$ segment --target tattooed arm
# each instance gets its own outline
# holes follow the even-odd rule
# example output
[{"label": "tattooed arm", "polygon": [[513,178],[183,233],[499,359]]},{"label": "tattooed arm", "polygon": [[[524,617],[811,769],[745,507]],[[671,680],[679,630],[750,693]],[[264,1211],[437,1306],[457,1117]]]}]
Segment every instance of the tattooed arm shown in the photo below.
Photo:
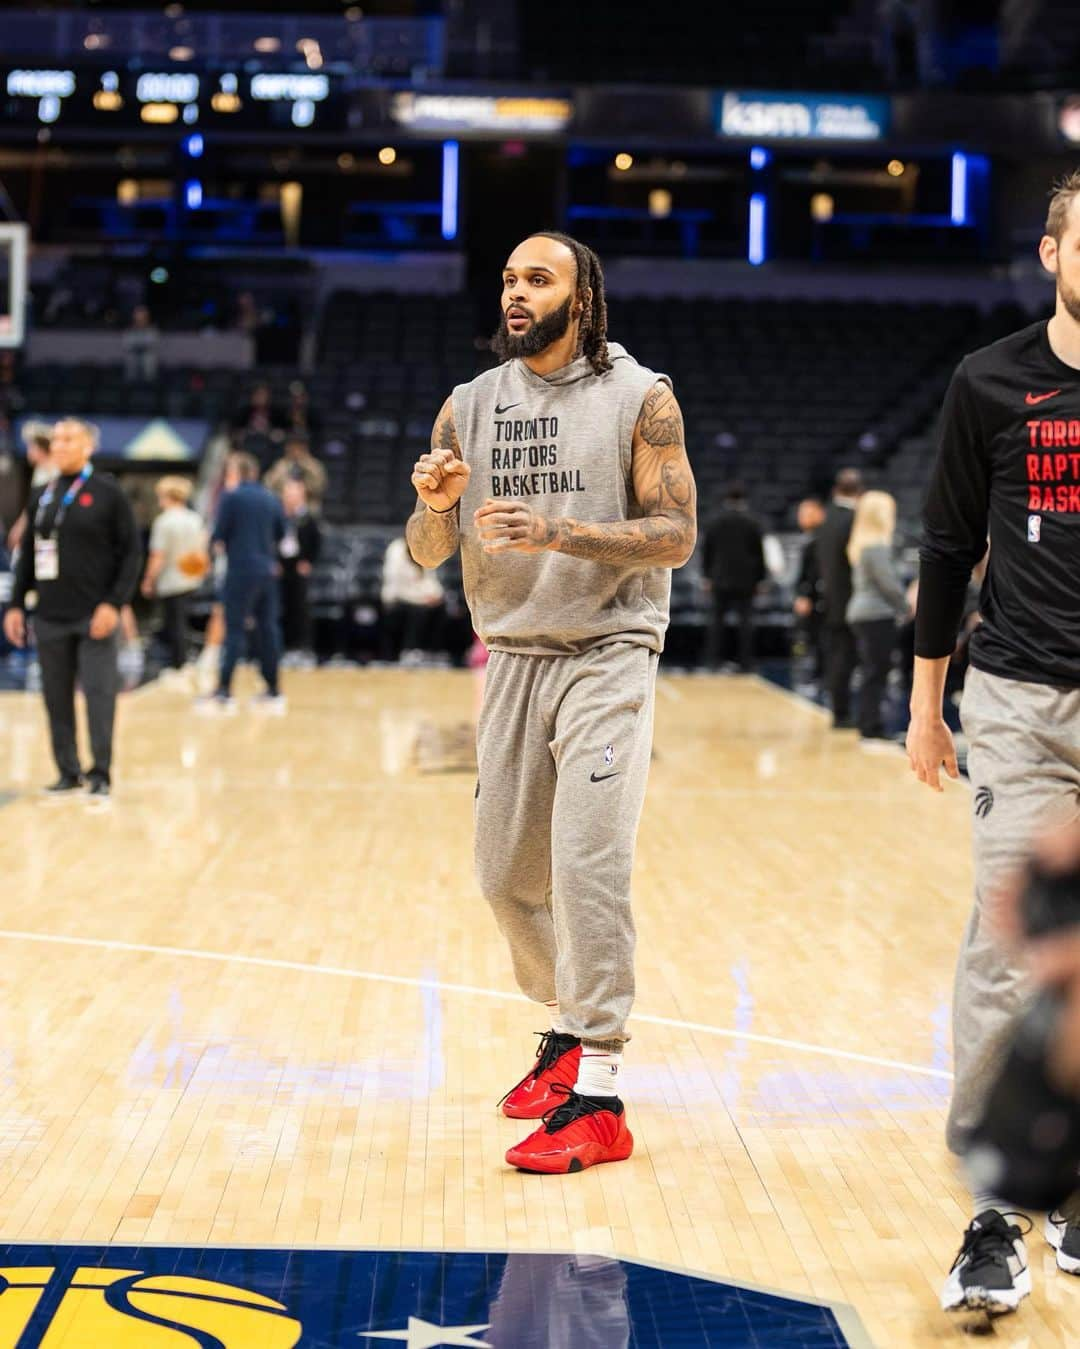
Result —
[{"label": "tattooed arm", "polygon": [[647,395],[635,427],[632,449],[632,477],[635,494],[644,514],[640,519],[603,523],[580,522],[569,518],[545,519],[526,505],[488,501],[475,515],[486,553],[506,551],[534,553],[548,550],[607,564],[681,567],[691,558],[696,540],[696,489],[684,442],[683,420],[678,403],[668,384],[658,381]]},{"label": "tattooed arm", "polygon": [[406,539],[412,557],[422,567],[435,568],[452,555],[459,545],[459,501],[469,481],[470,469],[463,461],[454,422],[451,396],[445,402],[436,420],[431,437],[431,450],[416,462],[411,480],[418,493],[417,506],[406,527]]}]

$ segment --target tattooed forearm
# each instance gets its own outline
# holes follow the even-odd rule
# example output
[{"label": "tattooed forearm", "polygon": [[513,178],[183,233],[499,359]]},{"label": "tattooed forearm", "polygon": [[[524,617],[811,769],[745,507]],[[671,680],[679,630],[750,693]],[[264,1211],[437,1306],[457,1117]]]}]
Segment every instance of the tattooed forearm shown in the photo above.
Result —
[{"label": "tattooed forearm", "polygon": [[439,515],[426,507],[423,502],[419,502],[406,527],[406,538],[409,550],[414,559],[422,568],[435,569],[455,552],[459,544],[459,507]]},{"label": "tattooed forearm", "polygon": [[692,538],[688,547],[688,527],[686,521],[664,515],[648,515],[641,519],[608,523],[581,522],[567,518],[550,521],[553,538],[549,545],[551,550],[591,561],[621,566],[627,565],[680,567],[686,562],[693,547]]},{"label": "tattooed forearm", "polygon": [[[460,508],[456,506],[443,512],[428,508],[422,500],[418,500],[416,507],[406,526],[406,540],[411,555],[420,566],[433,569],[450,557],[458,547],[460,538]],[[452,396],[446,399],[434,423],[430,441],[431,450],[450,451],[459,460],[462,456],[453,416]]]}]

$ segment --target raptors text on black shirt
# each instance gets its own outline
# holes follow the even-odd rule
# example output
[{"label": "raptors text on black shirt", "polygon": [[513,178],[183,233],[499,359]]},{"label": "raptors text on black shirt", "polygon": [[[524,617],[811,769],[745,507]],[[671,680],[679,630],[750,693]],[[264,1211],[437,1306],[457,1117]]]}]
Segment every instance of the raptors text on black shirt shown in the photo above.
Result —
[{"label": "raptors text on black shirt", "polygon": [[941,658],[953,651],[970,572],[990,545],[989,562],[980,597],[981,624],[971,640],[970,659],[977,668],[1005,678],[1071,687],[1080,686],[1080,371],[1069,367],[1052,352],[1044,320],[965,357],[955,372],[945,400],[936,457],[925,506],[915,650],[920,657]]}]

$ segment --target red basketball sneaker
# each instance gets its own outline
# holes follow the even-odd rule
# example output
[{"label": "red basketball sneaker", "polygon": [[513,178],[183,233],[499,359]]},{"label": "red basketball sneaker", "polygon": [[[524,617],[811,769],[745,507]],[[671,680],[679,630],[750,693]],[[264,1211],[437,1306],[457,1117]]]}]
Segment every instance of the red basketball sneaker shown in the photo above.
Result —
[{"label": "red basketball sneaker", "polygon": [[576,1081],[581,1055],[580,1039],[551,1030],[541,1034],[536,1056],[536,1062],[529,1072],[500,1102],[504,1114],[512,1118],[539,1119],[562,1102],[562,1097],[553,1094],[552,1089],[555,1085],[572,1087]]},{"label": "red basketball sneaker", "polygon": [[553,1089],[555,1095],[562,1098],[561,1103],[545,1115],[543,1125],[521,1143],[506,1153],[507,1162],[524,1171],[546,1173],[575,1173],[598,1163],[624,1160],[630,1157],[633,1149],[633,1138],[627,1126],[623,1103],[616,1097],[584,1097],[570,1089],[556,1085]]}]

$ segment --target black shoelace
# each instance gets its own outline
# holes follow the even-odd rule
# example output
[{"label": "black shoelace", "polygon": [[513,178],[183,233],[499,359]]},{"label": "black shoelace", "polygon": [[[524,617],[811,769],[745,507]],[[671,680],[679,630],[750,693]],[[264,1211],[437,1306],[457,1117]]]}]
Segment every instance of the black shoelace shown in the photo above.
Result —
[{"label": "black shoelace", "polygon": [[546,1132],[553,1134],[580,1118],[605,1111],[617,1114],[621,1113],[622,1107],[617,1098],[586,1098],[568,1087],[553,1083],[552,1094],[565,1096],[565,1100],[547,1111],[542,1118]]},{"label": "black shoelace", "polygon": [[500,1105],[515,1091],[530,1079],[537,1080],[541,1074],[553,1066],[561,1056],[579,1043],[575,1037],[563,1035],[552,1029],[545,1032],[535,1032],[540,1040],[536,1053],[536,1061],[528,1073],[505,1094],[498,1103]]},{"label": "black shoelace", "polygon": [[[971,1267],[977,1267],[1001,1258],[1006,1259],[1017,1254],[1013,1244],[1016,1239],[1026,1237],[1032,1230],[1032,1223],[1022,1214],[1010,1211],[1000,1216],[1000,1221],[983,1226],[970,1225],[964,1235],[963,1243],[952,1266],[954,1270],[966,1257],[970,1257]],[[1019,1219],[1016,1223],[1006,1223],[1006,1218]],[[1027,1224],[1023,1228],[1020,1223]]]}]

